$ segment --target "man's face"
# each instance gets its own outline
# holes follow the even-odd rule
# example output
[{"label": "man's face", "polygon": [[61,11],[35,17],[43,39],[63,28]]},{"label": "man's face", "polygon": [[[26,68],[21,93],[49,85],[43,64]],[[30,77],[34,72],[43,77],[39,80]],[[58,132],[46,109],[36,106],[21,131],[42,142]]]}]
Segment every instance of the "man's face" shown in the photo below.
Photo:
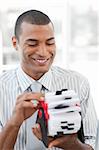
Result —
[{"label": "man's face", "polygon": [[23,22],[21,26],[21,32],[19,36],[19,40],[16,40],[16,38],[13,38],[13,44],[15,48],[17,48],[18,51],[20,56],[22,69],[29,75],[33,78],[35,79],[39,79],[43,74],[49,70],[49,68],[51,65],[55,56],[55,50],[56,48],[54,34],[54,30],[52,24],[50,23],[46,25],[35,25],[25,22]]}]

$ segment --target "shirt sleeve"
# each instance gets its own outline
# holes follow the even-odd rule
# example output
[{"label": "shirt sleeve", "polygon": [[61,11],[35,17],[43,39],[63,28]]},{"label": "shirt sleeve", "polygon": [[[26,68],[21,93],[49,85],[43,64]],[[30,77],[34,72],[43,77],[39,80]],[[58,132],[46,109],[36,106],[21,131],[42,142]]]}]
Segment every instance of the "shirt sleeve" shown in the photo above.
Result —
[{"label": "shirt sleeve", "polygon": [[0,104],[0,132],[1,132],[3,127],[2,118],[2,114],[1,109],[2,111],[1,106]]},{"label": "shirt sleeve", "polygon": [[2,103],[3,99],[3,94],[2,89],[3,91],[2,84],[0,82],[0,133],[2,131],[3,125],[3,101]]},{"label": "shirt sleeve", "polygon": [[0,123],[0,133],[2,130],[3,126],[1,120]]},{"label": "shirt sleeve", "polygon": [[96,139],[97,129],[98,122],[96,113],[92,97],[91,97],[89,84],[87,80],[86,80],[82,83],[81,88],[81,105],[82,113],[83,123],[84,135],[85,139],[85,143],[90,145],[94,150],[95,147],[95,143]]}]

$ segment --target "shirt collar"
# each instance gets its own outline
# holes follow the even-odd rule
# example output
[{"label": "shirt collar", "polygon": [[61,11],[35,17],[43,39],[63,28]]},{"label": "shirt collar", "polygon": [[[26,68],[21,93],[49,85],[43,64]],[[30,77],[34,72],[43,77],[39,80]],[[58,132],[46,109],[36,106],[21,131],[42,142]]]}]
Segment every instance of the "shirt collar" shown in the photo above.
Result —
[{"label": "shirt collar", "polygon": [[21,88],[21,89],[23,93],[26,89],[27,90],[28,87],[32,84],[34,83],[32,82],[36,81],[29,76],[22,70],[21,66],[20,65],[17,71],[17,76],[19,84],[19,85]]},{"label": "shirt collar", "polygon": [[[17,71],[17,76],[19,84],[19,85],[21,88],[22,92],[23,92],[32,84],[34,83],[32,82],[36,81],[29,76],[22,70],[21,66],[20,65]],[[51,91],[52,89],[52,83],[51,85],[52,79],[52,74],[51,69],[43,75],[38,81],[40,83],[48,90]]]},{"label": "shirt collar", "polygon": [[50,67],[49,71],[44,74],[38,81],[39,82],[49,91],[52,91],[53,85],[52,87],[52,82],[53,78],[52,77],[52,72]]}]

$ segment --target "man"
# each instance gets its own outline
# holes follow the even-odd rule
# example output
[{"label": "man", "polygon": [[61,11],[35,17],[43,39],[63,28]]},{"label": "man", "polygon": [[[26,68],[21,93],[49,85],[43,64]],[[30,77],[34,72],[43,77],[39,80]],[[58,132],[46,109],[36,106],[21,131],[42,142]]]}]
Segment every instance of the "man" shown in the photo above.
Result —
[{"label": "man", "polygon": [[[19,16],[16,22],[15,29],[15,35],[12,39],[13,47],[18,51],[20,59],[20,66],[14,70],[8,71],[1,75],[0,80],[0,140],[0,150],[10,150],[14,149],[18,150],[22,150],[29,149],[36,150],[35,146],[35,142],[31,144],[31,148],[27,146],[28,137],[27,139],[28,131],[27,120],[32,116],[39,106],[39,99],[42,99],[43,93],[50,91],[55,91],[60,90],[64,88],[74,90],[79,96],[81,104],[83,124],[84,128],[85,144],[81,143],[78,138],[77,134],[69,135],[56,139],[49,143],[49,147],[57,147],[62,148],[68,150],[90,150],[94,149],[95,139],[96,138],[97,120],[94,108],[90,94],[89,85],[87,80],[81,75],[75,72],[67,70],[63,70],[62,68],[56,67],[51,66],[55,57],[56,49],[53,24],[47,15],[39,11],[35,10],[30,10],[25,12]],[[31,84],[39,83],[41,86],[40,92],[31,92]],[[36,127],[32,130],[38,138],[37,134],[39,133],[40,129]],[[43,150],[40,145],[37,149],[39,150]],[[34,102],[36,98],[36,105]],[[32,140],[31,137],[29,142]]]}]

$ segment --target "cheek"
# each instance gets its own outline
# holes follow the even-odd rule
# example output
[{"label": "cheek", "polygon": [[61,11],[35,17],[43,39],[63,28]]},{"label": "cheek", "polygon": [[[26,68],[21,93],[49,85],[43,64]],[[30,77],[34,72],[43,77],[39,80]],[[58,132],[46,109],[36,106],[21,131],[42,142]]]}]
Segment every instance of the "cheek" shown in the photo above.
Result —
[{"label": "cheek", "polygon": [[54,55],[56,55],[56,49],[54,49]]},{"label": "cheek", "polygon": [[54,48],[52,51],[53,57],[55,57],[56,53],[56,49]]},{"label": "cheek", "polygon": [[28,59],[28,53],[26,51],[21,49],[21,50],[18,51],[20,60],[23,61],[27,59]]},{"label": "cheek", "polygon": [[54,46],[50,48],[49,51],[51,53],[54,55],[56,54],[56,47]]}]

